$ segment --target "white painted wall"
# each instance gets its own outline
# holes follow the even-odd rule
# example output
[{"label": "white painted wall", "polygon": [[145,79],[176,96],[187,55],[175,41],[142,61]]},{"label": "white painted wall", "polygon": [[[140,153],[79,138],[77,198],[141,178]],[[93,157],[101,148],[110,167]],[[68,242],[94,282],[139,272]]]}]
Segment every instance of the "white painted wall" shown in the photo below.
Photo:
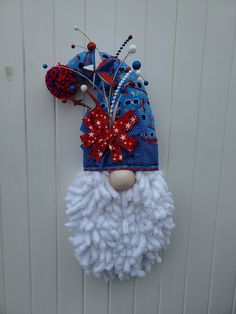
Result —
[{"label": "white painted wall", "polygon": [[[0,9],[0,210],[0,314],[7,314],[145,314],[236,314],[235,280],[236,276],[236,190],[235,186],[236,168],[236,61],[235,46],[236,4],[235,0],[49,0],[0,0]],[[71,43],[85,44],[85,39],[72,30],[75,23],[85,30],[103,50],[114,52],[128,35],[133,33],[138,50],[135,57],[142,61],[144,74],[150,83],[148,88],[153,110],[158,119],[161,166],[165,172],[176,203],[175,221],[176,226],[169,249],[163,255],[163,264],[157,267],[145,278],[122,283],[115,281],[109,284],[97,279],[84,275],[73,256],[73,250],[67,239],[68,234],[63,226],[65,220],[63,199],[68,185],[72,182],[81,164],[81,153],[79,145],[79,132],[82,110],[69,104],[55,103],[44,86],[45,71],[40,66],[44,63],[66,62],[75,52],[69,48]]]}]

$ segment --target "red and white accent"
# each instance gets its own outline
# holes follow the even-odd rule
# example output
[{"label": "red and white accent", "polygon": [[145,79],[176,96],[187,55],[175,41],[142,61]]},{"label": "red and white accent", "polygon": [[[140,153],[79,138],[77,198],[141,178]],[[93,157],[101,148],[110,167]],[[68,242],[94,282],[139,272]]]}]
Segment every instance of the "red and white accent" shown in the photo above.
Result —
[{"label": "red and white accent", "polygon": [[106,150],[109,149],[113,161],[122,161],[123,159],[122,148],[130,152],[132,152],[137,144],[137,140],[131,136],[125,133],[132,129],[134,125],[138,122],[138,118],[132,110],[128,111],[120,118],[114,122],[113,126],[109,129],[109,117],[99,105],[89,112],[88,116],[84,117],[83,120],[86,126],[86,127],[91,131],[80,136],[82,140],[84,148],[91,147],[90,151],[89,156],[97,161],[100,161]]}]

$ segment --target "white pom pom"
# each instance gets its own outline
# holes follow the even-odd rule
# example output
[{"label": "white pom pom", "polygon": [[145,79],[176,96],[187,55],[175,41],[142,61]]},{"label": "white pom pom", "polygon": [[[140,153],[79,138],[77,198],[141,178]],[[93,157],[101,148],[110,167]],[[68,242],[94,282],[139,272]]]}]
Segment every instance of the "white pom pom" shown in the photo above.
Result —
[{"label": "white pom pom", "polygon": [[134,185],[135,181],[135,176],[133,171],[127,170],[115,170],[117,171],[112,171],[109,178],[110,180],[110,182],[113,188],[119,191],[124,191],[129,189]]},{"label": "white pom pom", "polygon": [[80,88],[82,92],[86,92],[88,88],[87,85],[84,84],[83,86],[82,84]]},{"label": "white pom pom", "polygon": [[80,30],[79,29],[79,28],[76,24],[74,27],[75,32],[76,31]]},{"label": "white pom pom", "polygon": [[143,81],[142,77],[140,76],[138,76],[137,79],[138,82],[142,83]]},{"label": "white pom pom", "polygon": [[130,45],[129,48],[129,52],[133,54],[136,52],[136,46],[134,45]]},{"label": "white pom pom", "polygon": [[141,70],[136,70],[135,74],[136,72],[136,76],[140,76],[141,74]]}]

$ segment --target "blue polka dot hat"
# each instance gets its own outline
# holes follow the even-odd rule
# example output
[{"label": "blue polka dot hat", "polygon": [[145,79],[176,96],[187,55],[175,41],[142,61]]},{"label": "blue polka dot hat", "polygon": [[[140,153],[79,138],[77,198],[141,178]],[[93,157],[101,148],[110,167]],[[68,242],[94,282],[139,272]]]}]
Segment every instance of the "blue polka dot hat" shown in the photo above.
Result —
[{"label": "blue polka dot hat", "polygon": [[[130,54],[134,54],[136,50],[136,45],[130,45],[126,54],[121,58],[120,56],[128,42],[132,39],[131,34],[122,45],[115,55],[104,53],[99,50],[94,42],[90,41],[87,45],[87,50],[77,54],[65,65],[58,64],[47,71],[45,80],[47,87],[52,94],[65,102],[70,99],[75,105],[80,105],[86,108],[86,112],[82,122],[81,129],[82,133],[81,138],[83,153],[83,159],[84,170],[95,171],[125,169],[136,171],[153,170],[158,170],[158,145],[153,116],[147,92],[145,88],[148,83],[143,77],[140,69],[141,65],[140,61],[134,61],[131,68],[124,62]],[[77,99],[81,92],[86,93],[92,101],[93,106],[86,104],[83,99]],[[72,49],[76,48],[76,45],[71,45]],[[46,63],[42,67],[47,68]]]}]

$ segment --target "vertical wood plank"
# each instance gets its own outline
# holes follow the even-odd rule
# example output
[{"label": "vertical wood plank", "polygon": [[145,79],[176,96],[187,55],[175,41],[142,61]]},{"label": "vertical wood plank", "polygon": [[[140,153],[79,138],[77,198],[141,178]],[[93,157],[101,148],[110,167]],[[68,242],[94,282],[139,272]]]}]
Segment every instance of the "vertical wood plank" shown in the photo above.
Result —
[{"label": "vertical wood plank", "polygon": [[[113,50],[114,55],[130,33],[134,36],[130,44],[135,44],[137,48],[136,53],[132,55],[127,59],[127,63],[131,66],[134,60],[140,60],[143,67],[145,67],[144,58],[145,45],[146,25],[146,14],[147,2],[139,0],[138,1],[132,0],[127,1],[123,0],[118,0],[116,6],[116,27],[114,31],[115,41],[115,46]],[[117,314],[122,312],[128,314],[133,313],[134,309],[134,301],[135,281],[136,280],[132,279],[121,283],[118,281],[112,281],[110,288],[110,314]],[[124,57],[129,45],[128,44],[123,53],[120,56],[120,58]]]},{"label": "vertical wood plank", "polygon": [[234,293],[234,297],[233,301],[232,310],[231,314],[235,314],[236,312],[236,286],[235,284]]},{"label": "vertical wood plank", "polygon": [[45,313],[57,314],[57,243],[56,234],[57,228],[56,200],[55,151],[55,119],[53,98],[49,95],[44,82],[44,77],[46,72],[42,67],[42,63],[53,63],[53,43],[53,1],[44,0],[39,2],[35,1],[23,0],[24,8],[23,14],[24,20],[24,33],[26,80],[26,114],[29,187],[30,224],[31,244],[31,260],[32,282],[32,310],[34,314]]},{"label": "vertical wood plank", "polygon": [[108,304],[109,287],[108,283],[104,282],[104,280],[99,278],[96,278],[91,275],[85,275],[84,282],[84,313],[87,314],[93,314],[94,312],[104,314],[108,313],[109,303]]},{"label": "vertical wood plank", "polygon": [[[159,154],[160,167],[165,170],[166,166],[167,146],[168,142],[169,122],[169,114],[171,97],[173,58],[175,27],[176,5],[176,0],[167,2],[162,0],[158,1],[150,0],[147,3],[145,39],[143,45],[144,56],[143,71],[145,77],[149,82],[147,90],[149,94],[150,101],[158,132]],[[161,265],[155,265],[152,269],[151,273],[144,278],[136,280],[134,312],[137,314],[146,313],[157,313],[158,309],[160,284]]]},{"label": "vertical wood plank", "polygon": [[[67,192],[68,186],[71,185],[82,164],[82,154],[80,146],[80,128],[83,112],[82,108],[76,107],[70,102],[65,104],[58,101],[56,104],[56,130],[57,174],[58,229],[58,284],[59,288],[58,295],[58,314],[66,314],[83,314],[83,273],[81,268],[74,257],[74,250],[71,244],[68,240],[70,234],[63,225],[67,220],[64,210],[65,209],[64,198]],[[83,31],[85,28],[85,0],[72,0],[68,2],[60,0],[55,0],[55,63],[59,62],[64,65],[79,51],[76,49],[70,49],[72,43],[84,45],[85,41],[83,36],[80,33],[73,30],[74,25],[78,25]]]},{"label": "vertical wood plank", "polygon": [[236,201],[235,188],[235,184],[236,170],[235,166],[236,154],[236,144],[235,140],[236,128],[235,120],[236,114],[236,105],[235,107],[236,92],[235,88],[236,84],[236,57],[235,53],[236,49],[234,45],[232,52],[233,61],[231,81],[228,97],[228,102],[226,105],[228,109],[224,139],[222,174],[219,196],[218,209],[215,238],[214,253],[212,259],[212,271],[210,293],[208,313],[210,314],[221,313],[231,313],[234,296],[234,289],[236,274],[236,247],[235,238],[233,235],[235,232],[236,218],[235,205]]},{"label": "vertical wood plank", "polygon": [[145,63],[143,69],[145,76],[149,82],[147,90],[149,94],[151,104],[153,113],[156,120],[156,125],[158,133],[159,155],[160,168],[166,172],[167,166],[168,144],[168,140],[170,129],[170,107],[171,107],[173,71],[175,36],[177,0],[166,1],[164,0],[148,0],[147,22],[145,44],[144,48],[145,52]]},{"label": "vertical wood plank", "polygon": [[152,269],[150,274],[147,274],[144,278],[136,279],[135,283],[134,309],[134,313],[137,314],[145,313],[156,314],[158,311],[159,296],[160,288],[160,273],[161,269],[159,265],[155,265]]},{"label": "vertical wood plank", "polygon": [[118,21],[116,20],[117,0],[113,0],[109,1],[105,0],[101,0],[98,2],[91,0],[86,0],[86,32],[89,37],[92,41],[96,42],[97,46],[101,52],[114,53],[114,47],[116,39],[115,29],[120,26],[117,25]]},{"label": "vertical wood plank", "polygon": [[110,293],[110,297],[109,299],[110,303],[110,307],[109,314],[118,313],[133,313],[134,311],[134,281],[132,278],[131,280],[122,282],[117,280],[112,282],[111,281]]},{"label": "vertical wood plank", "polygon": [[1,157],[0,170],[2,219],[5,281],[6,303],[6,313],[31,314],[30,273],[29,242],[29,226],[27,188],[27,175],[25,129],[24,61],[23,47],[22,16],[22,9],[20,1],[1,1],[0,20],[1,43],[0,56],[0,92],[1,96],[0,117],[0,139]]},{"label": "vertical wood plank", "polygon": [[[127,62],[131,67],[133,60],[140,60],[141,64],[143,65],[145,46],[146,24],[146,1],[138,0],[130,0],[128,1],[122,0],[117,1],[116,14],[116,20],[117,26],[115,32],[116,42],[116,46],[114,51],[118,50],[123,41],[127,38],[129,34],[133,34],[133,38],[130,44],[135,44],[137,48],[135,54],[130,55],[128,59],[127,58]],[[120,57],[125,55],[124,51],[120,56]],[[123,50],[128,49],[129,45]]]},{"label": "vertical wood plank", "polygon": [[209,2],[203,74],[202,83],[202,90],[197,144],[195,171],[193,186],[193,190],[191,216],[190,224],[188,261],[187,267],[185,297],[185,313],[206,313],[207,311],[210,282],[212,252],[214,237],[214,231],[219,191],[219,184],[221,177],[222,157],[224,134],[224,127],[227,105],[227,97],[231,66],[231,60],[233,45],[235,13],[236,3],[231,1],[214,1],[210,0]]},{"label": "vertical wood plank", "polygon": [[207,6],[205,0],[199,1],[194,1],[178,0],[176,28],[176,33],[174,53],[173,78],[172,89],[170,119],[170,135],[167,161],[168,177],[168,181],[170,189],[173,193],[176,209],[174,220],[176,224],[176,228],[173,233],[171,245],[164,254],[162,267],[160,296],[159,307],[159,313],[163,314],[168,313],[174,313],[178,314],[182,313],[183,308],[185,273],[185,269],[188,244],[188,236],[189,210],[191,202],[191,189],[193,173],[196,138],[197,127],[198,123],[198,108],[201,77],[202,73],[201,68],[203,54],[206,11]]},{"label": "vertical wood plank", "polygon": [[[108,1],[104,0],[97,2],[90,0],[86,0],[86,31],[91,40],[95,42],[100,51],[111,53],[113,49],[112,45],[114,44],[114,29],[116,21],[115,20],[115,11],[116,5],[115,0]],[[109,309],[109,284],[100,279],[85,275],[84,292],[85,296],[84,301],[84,314],[93,314],[95,308],[97,313],[108,313]]]},{"label": "vertical wood plank", "polygon": [[2,314],[6,313],[6,308],[5,289],[5,280],[4,265],[4,261],[3,242],[3,232],[2,217],[2,213],[1,194],[1,180],[0,183],[0,313]]}]

